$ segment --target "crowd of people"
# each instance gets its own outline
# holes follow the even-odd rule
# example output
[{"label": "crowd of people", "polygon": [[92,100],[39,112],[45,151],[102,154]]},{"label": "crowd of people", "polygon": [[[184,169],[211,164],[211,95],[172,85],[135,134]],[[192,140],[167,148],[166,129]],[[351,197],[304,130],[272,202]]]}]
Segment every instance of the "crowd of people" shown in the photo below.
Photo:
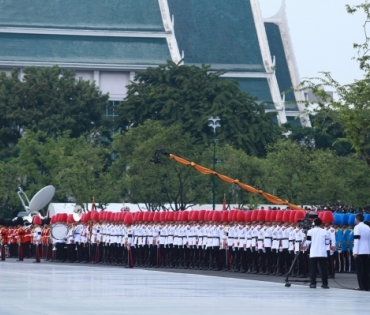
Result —
[{"label": "crowd of people", "polygon": [[[21,261],[26,257],[39,257],[52,262],[105,264],[128,267],[167,268],[184,268],[247,273],[282,276],[290,272],[291,276],[304,278],[309,276],[309,247],[305,246],[307,232],[304,223],[307,214],[303,211],[284,210],[216,211],[198,211],[166,212],[124,212],[94,211],[83,214],[80,221],[75,222],[72,214],[60,213],[41,223],[40,217],[35,217],[32,226],[6,226],[4,219],[0,223],[0,230],[2,250],[7,244],[10,257],[16,257]],[[355,214],[341,214],[324,211],[318,214],[328,235],[329,241],[326,245],[327,255],[327,269],[329,277],[335,277],[335,272],[344,273],[356,272],[356,265],[353,257]],[[5,250],[3,250],[2,259],[5,260]],[[296,257],[294,268],[290,267]]]}]

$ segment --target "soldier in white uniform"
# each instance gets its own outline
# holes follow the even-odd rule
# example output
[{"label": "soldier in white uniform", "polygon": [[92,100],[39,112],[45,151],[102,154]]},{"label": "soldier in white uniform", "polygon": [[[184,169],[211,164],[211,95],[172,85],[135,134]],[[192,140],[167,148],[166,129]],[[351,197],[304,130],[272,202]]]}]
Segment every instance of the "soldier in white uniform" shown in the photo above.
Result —
[{"label": "soldier in white uniform", "polygon": [[133,222],[134,224],[134,219],[131,213],[127,213],[125,216],[124,220],[125,226],[125,232],[126,234],[124,235],[126,250],[127,248],[127,263],[126,267],[129,268],[133,268],[134,266],[134,256],[133,258],[134,253],[132,251],[132,246],[134,242],[135,235],[134,234],[135,232],[132,226]]},{"label": "soldier in white uniform", "polygon": [[96,222],[93,222],[92,225],[90,242],[91,246],[90,255],[90,262],[92,263],[96,263],[97,258],[98,254],[97,256],[98,247],[97,247],[99,242],[98,239],[98,230],[100,236],[100,228]]},{"label": "soldier in white uniform", "polygon": [[189,219],[188,214],[190,213],[185,211],[183,221],[184,219],[183,230],[183,255],[184,259],[183,264],[183,268],[185,269],[189,268],[191,264],[192,248],[192,244],[193,238],[192,240],[191,230],[192,226],[189,223]]},{"label": "soldier in white uniform", "polygon": [[164,268],[168,267],[167,253],[166,242],[168,235],[168,226],[165,221],[165,217],[166,213],[160,213],[160,221],[161,221],[158,227],[159,238],[157,238],[158,246],[159,244],[160,258],[160,268]]},{"label": "soldier in white uniform", "polygon": [[336,243],[335,230],[331,223],[327,223],[325,228],[326,228],[329,233],[330,237],[330,242],[327,246],[328,266],[328,277],[330,278],[334,278],[335,276],[334,256],[334,250],[329,249],[336,246]]},{"label": "soldier in white uniform", "polygon": [[89,261],[89,244],[88,240],[90,236],[89,235],[89,226],[87,222],[84,222],[81,229],[81,236],[80,241],[81,239],[82,255],[82,259],[81,259],[83,263],[88,263]]},{"label": "soldier in white uniform", "polygon": [[[290,261],[294,261],[296,253],[295,252],[295,242],[296,234],[299,230],[296,223],[293,223],[292,222],[291,227],[289,234],[289,241],[288,250],[290,258]],[[292,276],[296,276],[298,273],[298,262],[296,262],[293,270],[292,271]]]},{"label": "soldier in white uniform", "polygon": [[261,223],[257,226],[259,227],[257,233],[257,243],[259,258],[260,261],[259,270],[258,274],[263,275],[261,274],[265,274],[266,270],[265,271],[266,261],[264,245],[264,236],[265,228],[266,228],[263,223],[264,222],[259,222]]},{"label": "soldier in white uniform", "polygon": [[212,238],[213,236],[212,225],[211,221],[208,221],[207,225],[206,223],[206,228],[204,237],[203,242],[205,242],[205,270],[211,270],[212,254]]},{"label": "soldier in white uniform", "polygon": [[82,222],[78,222],[77,224],[76,222],[76,227],[74,233],[74,242],[76,246],[76,251],[75,255],[76,259],[76,263],[80,263],[82,260],[82,254],[81,237],[81,233],[83,226]]},{"label": "soldier in white uniform", "polygon": [[74,253],[75,249],[74,238],[74,232],[75,228],[74,224],[70,223],[69,225],[68,223],[69,228],[67,236],[67,262],[74,262]]},{"label": "soldier in white uniform", "polygon": [[231,266],[230,271],[234,271],[237,259],[236,247],[238,234],[238,222],[234,221],[231,221],[230,224],[229,232],[227,240],[227,244],[229,248],[230,258],[231,262]]},{"label": "soldier in white uniform", "polygon": [[118,263],[118,235],[119,233],[118,224],[117,222],[113,222],[113,223],[111,226],[111,237],[110,241],[111,249],[111,264],[113,265],[117,265]]},{"label": "soldier in white uniform", "polygon": [[272,275],[280,274],[279,273],[278,266],[279,256],[280,238],[279,240],[280,231],[280,227],[278,222],[276,222],[274,226],[273,224],[272,237],[272,261],[274,270]]},{"label": "soldier in white uniform", "polygon": [[189,255],[189,263],[188,268],[190,269],[194,269],[195,267],[195,252],[196,248],[195,241],[196,240],[195,233],[196,226],[194,225],[196,224],[194,221],[193,214],[190,214],[193,216],[189,218],[190,221],[188,225],[189,226],[188,237],[188,245],[189,251],[188,249]]},{"label": "soldier in white uniform", "polygon": [[119,264],[125,266],[127,265],[127,250],[125,246],[126,241],[125,240],[125,235],[127,234],[123,219],[124,219],[122,216],[122,221],[121,221],[119,226],[120,240],[120,250],[121,254],[120,255],[120,259]]},{"label": "soldier in white uniform", "polygon": [[148,266],[149,258],[149,247],[148,238],[151,232],[149,223],[147,222],[149,213],[147,211],[143,216],[143,222],[141,225],[141,236],[140,245],[141,249],[140,264],[141,267],[146,267]]},{"label": "soldier in white uniform", "polygon": [[179,253],[180,235],[180,227],[179,223],[174,221],[173,225],[172,223],[173,229],[173,244],[172,263],[172,268],[178,268],[179,264]]},{"label": "soldier in white uniform", "polygon": [[198,263],[198,269],[203,269],[204,263],[204,256],[203,245],[203,241],[204,229],[205,229],[204,225],[205,225],[204,221],[200,221],[198,224],[197,235],[197,245],[199,258]]},{"label": "soldier in white uniform", "polygon": [[108,264],[109,258],[109,223],[104,220],[103,219],[100,223],[101,244],[101,259],[100,263],[103,264]]},{"label": "soldier in white uniform", "polygon": [[151,237],[149,238],[150,254],[150,260],[149,267],[153,267],[158,268],[159,266],[159,254],[160,256],[159,249],[159,243],[158,245],[160,234],[160,226],[159,222],[153,222],[152,224],[152,228]]},{"label": "soldier in white uniform", "polygon": [[169,222],[167,226],[166,250],[167,254],[166,265],[167,268],[173,268],[174,266],[175,261],[175,257],[174,238],[175,230],[174,213],[172,212],[168,214],[168,220]]},{"label": "soldier in white uniform", "polygon": [[255,274],[259,273],[258,272],[258,246],[257,242],[258,238],[258,233],[260,226],[256,223],[258,222],[253,221],[252,224],[254,224],[251,231],[252,238],[251,241],[252,255],[253,265],[253,269],[252,273]]},{"label": "soldier in white uniform", "polygon": [[228,225],[227,218],[228,213],[224,213],[222,219],[223,222],[222,227],[223,227],[220,240],[220,252],[222,268],[223,271],[228,271],[229,265],[229,258],[228,256],[229,252],[227,242],[228,237],[228,233],[230,226]]},{"label": "soldier in white uniform", "polygon": [[266,275],[269,275],[271,272],[272,274],[272,235],[273,227],[271,226],[271,222],[265,222],[264,241],[264,245],[266,261],[266,272],[265,270]]},{"label": "soldier in white uniform", "polygon": [[239,264],[236,271],[243,273],[247,272],[246,271],[246,241],[247,227],[244,221],[240,221],[241,229],[239,231],[238,238]]},{"label": "soldier in white uniform", "polygon": [[251,222],[247,222],[245,237],[246,237],[246,252],[247,268],[247,272],[248,274],[252,273],[253,269],[253,264],[252,245],[251,247],[252,241],[252,229]]},{"label": "soldier in white uniform", "polygon": [[221,270],[220,257],[220,240],[222,239],[223,235],[223,227],[221,223],[221,214],[218,210],[213,213],[212,219],[214,224],[213,225],[211,229],[212,241],[212,259],[210,268],[214,270],[214,271],[218,271]]},{"label": "soldier in white uniform", "polygon": [[305,278],[307,275],[308,269],[307,271],[306,260],[302,246],[304,241],[306,237],[302,228],[298,226],[295,230],[295,247],[294,249],[295,255],[298,255],[298,261],[296,273],[297,277],[301,278]]}]

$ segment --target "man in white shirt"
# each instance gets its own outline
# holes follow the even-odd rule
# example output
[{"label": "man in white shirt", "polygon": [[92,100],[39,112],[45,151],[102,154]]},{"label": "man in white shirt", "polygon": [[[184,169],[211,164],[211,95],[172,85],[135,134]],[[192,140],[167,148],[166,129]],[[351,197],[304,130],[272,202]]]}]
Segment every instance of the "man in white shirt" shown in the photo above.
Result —
[{"label": "man in white shirt", "polygon": [[[325,229],[321,228],[322,221],[319,217],[314,220],[314,228],[310,229],[307,234],[307,239],[306,244],[307,246],[311,245],[310,252],[310,271],[311,281],[310,288],[316,288],[317,263],[320,263],[322,282],[322,288],[329,289],[328,283],[327,262],[327,254],[326,247],[330,242],[330,237],[329,232]],[[305,247],[302,248],[305,249]]]},{"label": "man in white shirt", "polygon": [[369,265],[370,243],[370,227],[363,223],[364,217],[362,213],[358,213],[356,216],[356,225],[354,229],[354,237],[353,256],[355,260],[356,266],[357,278],[359,286],[357,290],[369,291],[370,288],[369,283]]}]

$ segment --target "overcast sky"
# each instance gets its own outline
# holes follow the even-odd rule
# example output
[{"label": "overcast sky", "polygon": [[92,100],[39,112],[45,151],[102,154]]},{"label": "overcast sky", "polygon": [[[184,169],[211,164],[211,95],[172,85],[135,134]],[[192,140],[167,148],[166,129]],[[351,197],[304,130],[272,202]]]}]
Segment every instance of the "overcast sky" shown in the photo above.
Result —
[{"label": "overcast sky", "polygon": [[[352,82],[355,79],[362,79],[362,74],[355,61],[350,59],[356,55],[353,43],[360,43],[364,42],[364,37],[363,26],[365,19],[364,14],[356,13],[355,15],[351,15],[346,12],[345,4],[354,5],[363,3],[366,0],[286,0],[286,5],[288,21],[293,44],[294,51],[298,65],[300,77],[312,77],[317,76],[320,71],[326,71],[331,72],[334,78],[343,84]],[[272,17],[280,8],[282,0],[259,0],[263,18]]]}]

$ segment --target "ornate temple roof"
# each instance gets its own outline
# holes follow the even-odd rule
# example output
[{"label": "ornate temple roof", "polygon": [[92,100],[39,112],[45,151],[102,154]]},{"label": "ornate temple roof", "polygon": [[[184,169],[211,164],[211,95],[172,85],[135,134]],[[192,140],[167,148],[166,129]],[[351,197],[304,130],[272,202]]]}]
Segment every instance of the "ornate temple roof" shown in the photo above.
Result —
[{"label": "ornate temple roof", "polygon": [[146,0],[51,0],[17,0],[13,1],[5,0],[0,0],[0,26],[15,27],[40,28],[83,29],[96,30],[145,31],[164,32],[164,26],[162,20],[161,12],[158,5],[158,1]]},{"label": "ornate temple roof", "polygon": [[[177,63],[183,58],[185,64],[194,65],[209,64],[213,70],[225,70],[223,76],[237,81],[241,89],[258,98],[258,102],[264,102],[267,111],[277,111],[278,123],[284,123],[303,111],[298,102],[303,99],[297,92],[282,93],[297,85],[299,79],[285,14],[285,3],[274,17],[264,20],[261,15],[258,0],[81,0],[15,0],[0,0],[0,69],[7,69],[32,65],[41,66],[59,65],[76,69],[127,71],[131,73],[172,60]],[[309,125],[309,121],[305,123],[300,119],[293,122]]]}]

